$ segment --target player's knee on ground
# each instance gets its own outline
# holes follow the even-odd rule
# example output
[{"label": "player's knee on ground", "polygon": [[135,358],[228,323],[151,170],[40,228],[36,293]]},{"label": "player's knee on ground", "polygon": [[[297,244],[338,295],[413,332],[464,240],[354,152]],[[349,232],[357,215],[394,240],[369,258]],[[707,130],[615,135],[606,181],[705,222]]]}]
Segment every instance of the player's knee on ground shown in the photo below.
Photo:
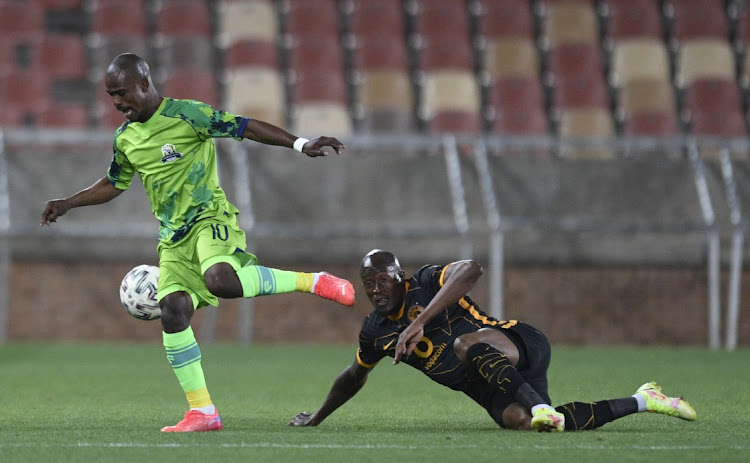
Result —
[{"label": "player's knee on ground", "polygon": [[232,266],[227,263],[217,263],[205,271],[204,278],[207,289],[215,296],[223,298],[232,298],[241,297],[243,293],[241,284],[237,275]]}]

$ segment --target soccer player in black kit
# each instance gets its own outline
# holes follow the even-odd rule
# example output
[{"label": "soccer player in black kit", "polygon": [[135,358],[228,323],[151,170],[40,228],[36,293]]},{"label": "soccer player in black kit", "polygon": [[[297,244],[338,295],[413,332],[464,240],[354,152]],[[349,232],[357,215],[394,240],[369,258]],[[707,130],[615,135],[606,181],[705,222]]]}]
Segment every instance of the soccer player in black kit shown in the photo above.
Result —
[{"label": "soccer player in black kit", "polygon": [[592,402],[574,402],[552,408],[548,393],[547,372],[550,360],[550,345],[544,334],[530,325],[514,320],[499,321],[485,314],[467,295],[483,273],[482,267],[474,261],[465,260],[443,265],[426,265],[407,280],[396,257],[390,252],[377,249],[368,253],[361,262],[360,275],[364,290],[375,309],[364,319],[359,338],[359,346],[353,363],[339,374],[323,403],[315,413],[301,412],[290,421],[289,426],[316,426],[364,387],[368,374],[384,356],[394,357],[394,365],[402,361],[419,370],[438,383],[469,396],[486,410],[499,426],[519,430],[554,431],[594,429],[614,420],[634,413],[649,411],[692,421],[697,418],[694,410],[684,399],[664,396],[659,386],[652,382],[644,384],[630,397]]}]

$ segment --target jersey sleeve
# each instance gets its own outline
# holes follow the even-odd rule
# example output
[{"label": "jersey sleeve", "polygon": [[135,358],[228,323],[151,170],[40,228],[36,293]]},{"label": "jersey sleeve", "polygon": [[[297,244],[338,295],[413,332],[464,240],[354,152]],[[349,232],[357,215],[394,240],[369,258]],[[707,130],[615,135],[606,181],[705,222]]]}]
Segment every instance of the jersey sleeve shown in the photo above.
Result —
[{"label": "jersey sleeve", "polygon": [[109,180],[115,188],[122,190],[127,190],[130,186],[135,173],[135,169],[126,156],[117,146],[117,138],[122,129],[121,129],[116,132],[113,144],[114,155],[106,175]]},{"label": "jersey sleeve", "polygon": [[422,288],[430,291],[434,294],[438,292],[442,286],[444,270],[448,267],[447,266],[437,265],[426,265],[420,269],[415,273],[413,278],[417,281],[418,285]]},{"label": "jersey sleeve", "polygon": [[179,117],[188,122],[201,140],[205,140],[211,138],[233,138],[241,141],[243,133],[248,122],[248,118],[230,113],[225,111],[215,109],[208,104],[193,100],[173,100],[176,104],[170,105],[169,110],[162,113],[166,116],[173,117]]},{"label": "jersey sleeve", "polygon": [[367,335],[364,329],[360,332],[359,339],[359,347],[356,354],[357,361],[362,366],[366,368],[372,368],[387,355],[387,349],[377,349],[375,341],[372,337]]}]

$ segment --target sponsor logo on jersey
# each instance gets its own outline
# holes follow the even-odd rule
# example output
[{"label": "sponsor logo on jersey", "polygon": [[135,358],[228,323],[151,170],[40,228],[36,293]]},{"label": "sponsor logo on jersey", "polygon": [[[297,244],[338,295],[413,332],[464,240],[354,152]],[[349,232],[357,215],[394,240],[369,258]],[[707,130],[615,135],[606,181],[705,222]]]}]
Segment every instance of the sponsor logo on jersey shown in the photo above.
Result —
[{"label": "sponsor logo on jersey", "polygon": [[163,163],[172,162],[182,157],[182,153],[178,152],[173,144],[164,144],[161,149],[162,155],[161,162]]}]

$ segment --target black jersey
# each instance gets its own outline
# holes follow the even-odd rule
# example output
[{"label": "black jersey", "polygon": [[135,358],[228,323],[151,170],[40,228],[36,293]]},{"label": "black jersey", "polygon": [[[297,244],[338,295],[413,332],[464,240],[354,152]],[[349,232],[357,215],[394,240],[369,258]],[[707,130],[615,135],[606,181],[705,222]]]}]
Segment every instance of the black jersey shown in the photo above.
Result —
[{"label": "black jersey", "polygon": [[[464,390],[467,376],[467,368],[454,352],[453,343],[457,337],[487,327],[509,329],[516,325],[516,321],[499,321],[485,314],[468,296],[464,296],[456,303],[446,308],[427,323],[424,327],[424,335],[411,355],[401,360],[421,371],[433,380],[454,390]],[[384,315],[375,310],[364,319],[359,338],[358,361],[362,366],[369,368],[373,366],[386,356],[394,357],[398,336],[432,300],[443,284],[445,270],[448,266],[431,265],[423,267],[406,281],[406,293],[402,307],[396,314],[389,316]]]}]

